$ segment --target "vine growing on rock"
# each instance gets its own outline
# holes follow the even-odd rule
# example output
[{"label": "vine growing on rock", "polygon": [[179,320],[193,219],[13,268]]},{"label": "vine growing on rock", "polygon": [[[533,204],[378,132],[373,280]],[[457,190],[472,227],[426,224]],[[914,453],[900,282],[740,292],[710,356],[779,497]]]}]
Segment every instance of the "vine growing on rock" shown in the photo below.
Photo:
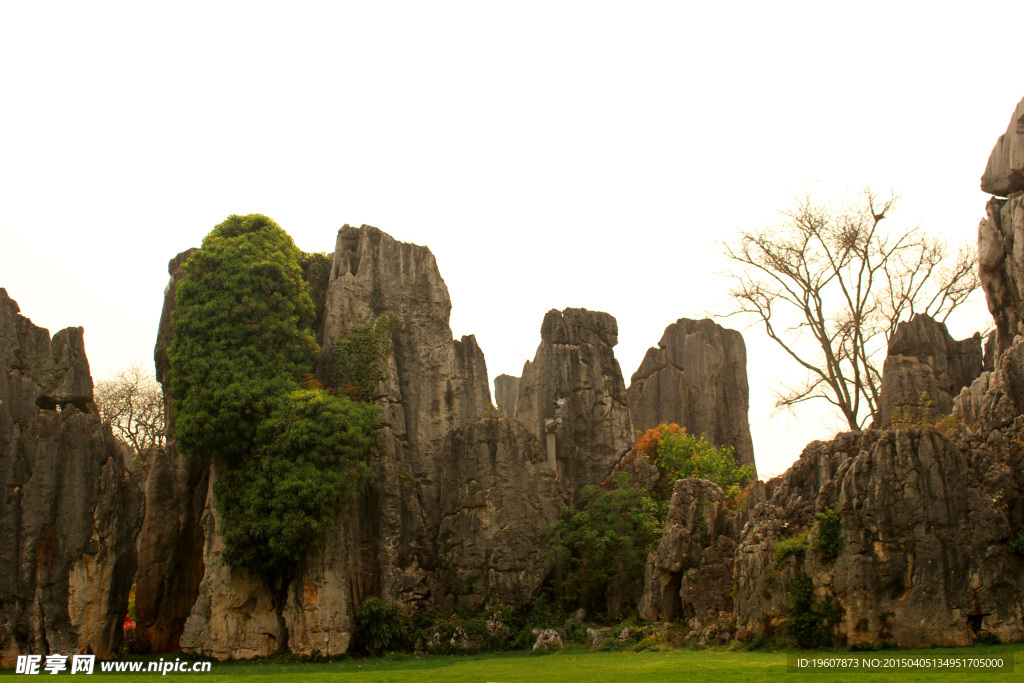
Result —
[{"label": "vine growing on rock", "polygon": [[334,385],[347,395],[357,400],[368,401],[372,399],[374,390],[386,375],[391,332],[400,321],[398,317],[387,312],[366,324],[352,327],[348,334],[334,343]]},{"label": "vine growing on rock", "polygon": [[266,216],[231,216],[214,229],[184,265],[184,275],[177,286],[172,324],[175,332],[169,351],[173,404],[176,411],[174,434],[179,448],[191,457],[212,458],[218,469],[213,501],[221,517],[226,563],[265,574],[283,570],[300,558],[309,546],[333,525],[333,519],[371,473],[363,458],[371,445],[377,407],[329,394],[306,381],[319,350],[313,334],[314,307],[302,268],[303,256],[286,233]]},{"label": "vine growing on rock", "polygon": [[815,599],[813,580],[807,574],[801,573],[789,581],[787,587],[787,629],[799,647],[811,649],[833,645],[832,631],[841,620],[843,612],[830,595],[819,601]]},{"label": "vine growing on rock", "polygon": [[815,520],[817,530],[814,540],[814,547],[823,561],[829,563],[834,562],[839,556],[843,543],[842,539],[841,516],[839,512],[839,502],[820,510],[816,515]]}]

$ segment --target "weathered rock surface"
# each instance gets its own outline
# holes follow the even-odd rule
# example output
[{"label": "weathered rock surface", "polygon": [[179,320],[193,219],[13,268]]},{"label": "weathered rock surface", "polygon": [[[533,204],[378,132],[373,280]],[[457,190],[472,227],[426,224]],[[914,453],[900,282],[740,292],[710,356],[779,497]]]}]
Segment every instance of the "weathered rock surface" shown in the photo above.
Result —
[{"label": "weathered rock surface", "polygon": [[978,226],[979,275],[988,306],[996,324],[996,352],[1002,352],[1007,348],[1015,336],[1024,332],[1024,307],[1021,302],[1024,289],[1024,191],[1004,199],[994,198],[989,201],[986,208],[986,216]]},{"label": "weathered rock surface", "polygon": [[687,428],[690,433],[703,435],[716,446],[732,445],[739,463],[755,465],[753,449],[748,419],[749,391],[746,370],[746,352],[742,335],[737,331],[724,328],[707,319],[698,321],[683,318],[667,326],[657,348],[650,348],[637,371],[633,374],[627,394],[634,429],[645,431],[664,423],[675,423]]},{"label": "weathered rock surface", "polygon": [[81,328],[66,328],[50,338],[49,333],[20,314],[18,305],[0,287],[0,482],[5,493],[0,509],[0,667],[13,667],[18,654],[72,654],[90,652],[104,658],[116,655],[121,645],[122,626],[135,567],[134,544],[142,509],[136,486],[125,478],[120,450],[108,427],[102,425],[92,400],[92,383]]},{"label": "weathered rock surface", "polygon": [[982,373],[983,357],[980,333],[958,342],[949,335],[945,325],[926,315],[918,314],[908,322],[900,322],[888,346],[888,354],[883,369],[883,376],[879,402],[879,417],[881,426],[888,426],[894,417],[901,418],[908,416],[913,422],[947,415],[951,412],[954,398]]},{"label": "weathered rock surface", "polygon": [[462,598],[464,604],[479,606],[487,600],[508,604],[516,604],[537,594],[550,569],[550,562],[542,557],[545,546],[545,530],[559,518],[564,501],[561,487],[538,441],[520,422],[505,418],[489,418],[455,429],[446,437],[441,487],[442,516],[437,541],[443,571],[435,576],[441,594],[449,593],[444,582],[457,578],[464,581],[471,573],[479,576],[479,589]]},{"label": "weathered rock surface", "polygon": [[222,561],[224,546],[221,534],[217,531],[221,521],[212,501],[217,468],[211,468],[207,504],[201,522],[205,537],[203,560],[205,569],[196,599],[180,637],[181,650],[186,653],[213,657],[217,659],[244,659],[275,654],[284,648],[286,635],[273,595],[263,579],[246,571],[232,568]]},{"label": "weathered rock surface", "polygon": [[[814,620],[836,643],[909,646],[970,645],[979,634],[993,634],[1004,642],[1024,641],[1024,557],[1010,548],[1024,539],[1024,344],[1019,288],[1024,266],[1024,193],[1018,183],[1021,107],[990,160],[985,189],[1011,196],[988,202],[988,215],[979,228],[979,273],[996,325],[996,342],[987,349],[984,373],[979,336],[955,343],[942,326],[922,316],[900,326],[890,343],[883,390],[883,425],[898,406],[915,405],[922,390],[945,411],[951,395],[953,413],[962,420],[942,432],[933,428],[854,432],[810,444],[786,474],[751,488],[745,505],[719,535],[702,532],[720,515],[731,518],[705,489],[678,483],[661,547],[648,561],[643,607],[648,618],[673,616],[725,605],[731,596],[736,638],[787,637],[794,617]],[[814,608],[804,615],[794,615],[788,590],[797,578],[812,585]],[[833,559],[817,543],[826,537],[820,512],[835,509],[841,546]],[[697,560],[728,566],[730,543],[734,540],[732,586],[726,597],[721,575],[691,569]],[[691,621],[695,636],[703,625],[696,616]],[[709,643],[706,628],[699,638]]]},{"label": "weathered rock surface", "polygon": [[[842,614],[830,635],[842,643],[896,644],[901,647],[970,644],[977,633],[992,632],[1006,642],[1024,639],[1024,561],[1008,549],[1017,497],[1016,484],[992,475],[1006,468],[995,453],[964,437],[954,444],[933,429],[840,434],[833,442],[812,442],[789,471],[764,485],[764,497],[753,490],[739,518],[747,518],[738,533],[695,535],[688,528],[699,529],[713,496],[679,487],[672,503],[674,519],[684,519],[684,525],[666,526],[665,541],[649,565],[647,611],[658,616],[708,612],[732,601],[738,637],[787,637],[786,622],[793,617],[788,608],[787,585],[799,575],[810,576],[819,605],[827,595]],[[813,544],[820,531],[815,524],[815,513],[838,502],[843,547],[834,563],[824,560]],[[729,538],[736,542],[730,596],[720,575],[691,570],[696,558],[720,567],[729,563]],[[775,565],[773,551],[778,543],[808,531],[808,547]],[[680,587],[679,607],[672,589],[678,579]],[[713,506],[708,529],[721,511]]]},{"label": "weathered rock surface", "polygon": [[391,313],[402,321],[392,332],[392,354],[388,375],[378,389],[382,428],[378,433],[378,456],[373,461],[378,477],[372,482],[366,513],[359,522],[362,543],[377,549],[360,564],[363,575],[360,585],[386,599],[414,600],[424,595],[424,570],[433,566],[436,556],[435,541],[441,517],[440,487],[445,437],[450,430],[470,422],[489,411],[492,405],[484,356],[472,335],[454,341],[449,324],[451,301],[433,255],[427,247],[400,242],[373,226],[354,228],[346,225],[339,231],[319,342],[323,348],[318,375],[327,384],[330,380],[334,341],[375,315]]},{"label": "weathered rock surface", "polygon": [[196,249],[190,249],[175,256],[168,264],[170,279],[164,293],[164,301],[154,353],[157,377],[163,388],[168,436],[164,450],[154,455],[146,485],[146,513],[138,539],[139,560],[136,581],[136,638],[142,647],[152,652],[171,652],[179,649],[179,637],[195,602],[204,572],[203,549],[205,538],[201,521],[207,503],[209,464],[201,459],[187,457],[177,451],[173,438],[174,412],[171,399],[168,351],[172,338],[171,316],[175,308],[175,289],[182,272],[182,265]]},{"label": "weathered rock surface", "polygon": [[736,514],[724,504],[725,497],[720,487],[710,481],[698,479],[682,479],[675,482],[661,542],[657,550],[649,557],[646,569],[645,590],[639,605],[639,613],[642,619],[649,621],[696,618],[710,622],[721,610],[731,611],[733,606],[730,592],[735,541],[740,527]]},{"label": "weathered rock surface", "polygon": [[1008,350],[997,357],[994,370],[982,373],[979,378],[961,392],[954,402],[954,413],[983,434],[1013,427],[1024,411],[1024,336],[1017,336]]},{"label": "weathered rock surface", "polygon": [[519,390],[520,378],[505,374],[496,377],[494,381],[495,389],[495,402],[503,417],[516,418],[516,408]]},{"label": "weathered rock surface", "polygon": [[[339,515],[337,527],[311,549],[284,586],[268,586],[264,580],[224,565],[215,509],[206,500],[201,527],[204,531],[202,583],[181,637],[183,650],[223,658],[248,658],[286,649],[295,653],[342,654],[350,645],[355,610],[364,597],[374,595],[415,606],[427,598],[438,555],[437,542],[444,504],[474,505],[450,490],[452,498],[442,497],[443,481],[459,489],[448,476],[508,477],[505,466],[494,463],[480,473],[448,469],[445,435],[489,412],[491,403],[484,357],[472,335],[454,341],[448,322],[451,303],[434,258],[427,248],[397,241],[374,227],[340,229],[318,334],[322,349],[317,375],[324,384],[332,383],[333,344],[351,329],[387,312],[401,320],[391,333],[392,352],[386,377],[376,389],[374,401],[382,408],[375,447],[367,460],[376,474],[356,503]],[[511,580],[503,553],[462,541],[469,557],[486,559],[489,575],[497,587]],[[498,440],[493,448],[510,458],[523,452],[522,439]],[[517,548],[532,531],[511,524],[502,540]],[[492,492],[498,505],[513,507],[512,490]],[[462,525],[458,507],[447,512],[449,524]],[[456,455],[477,463],[472,447]],[[530,469],[519,462],[520,478]]]},{"label": "weathered rock surface", "polygon": [[617,342],[617,323],[608,313],[569,308],[563,311],[551,310],[545,316],[541,330],[542,339],[533,361],[524,365],[517,406],[517,417],[542,443],[546,443],[545,420],[555,419],[555,400],[563,398],[562,424],[556,433],[557,469],[570,497],[575,497],[583,486],[603,482],[632,447],[633,435],[624,383],[613,349]]},{"label": "weathered rock surface", "polygon": [[984,173],[981,179],[981,189],[991,194],[1002,196],[1007,196],[1012,193],[1024,190],[1024,98],[1015,109],[1005,133],[999,137],[991,153]]}]

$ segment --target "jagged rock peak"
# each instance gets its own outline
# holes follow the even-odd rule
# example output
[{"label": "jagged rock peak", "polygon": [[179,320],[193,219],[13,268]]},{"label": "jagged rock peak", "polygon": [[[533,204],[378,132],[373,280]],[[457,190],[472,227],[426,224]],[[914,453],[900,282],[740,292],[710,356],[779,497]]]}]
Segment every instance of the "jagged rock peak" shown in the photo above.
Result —
[{"label": "jagged rock peak", "polygon": [[1005,351],[1012,341],[1013,337],[1024,332],[1024,303],[1021,296],[1024,291],[1024,192],[1018,192],[1005,199],[991,198],[986,207],[986,217],[979,223],[978,234],[979,276],[989,309],[994,319],[996,328],[996,354]]},{"label": "jagged rock peak", "polygon": [[[879,401],[880,426],[888,426],[893,418],[907,413],[915,419],[931,418],[951,413],[954,398],[982,373],[983,353],[980,333],[958,342],[952,338],[945,325],[924,314],[919,314],[899,324],[889,343],[887,357],[883,367],[883,378]],[[924,409],[930,414],[917,414]]]},{"label": "jagged rock peak", "polygon": [[611,348],[617,344],[617,322],[613,316],[604,312],[589,311],[581,308],[568,308],[563,311],[551,310],[546,313],[541,328],[541,340],[554,344],[561,344],[578,346],[582,344],[601,345]]},{"label": "jagged rock peak", "polygon": [[985,171],[981,179],[981,189],[988,193],[1004,197],[1024,189],[1024,98],[1017,105],[1004,134],[999,137],[989,157]]},{"label": "jagged rock peak", "polygon": [[[617,341],[617,323],[610,314],[569,307],[563,311],[551,310],[545,315],[541,329],[541,341],[533,360],[524,365],[516,411],[517,418],[544,444],[547,440],[549,426],[553,431],[558,472],[570,496],[575,496],[584,485],[602,483],[632,446],[633,434],[621,371],[612,349]],[[561,424],[546,422],[557,419],[555,401],[564,400],[561,409]]]},{"label": "jagged rock peak", "polygon": [[121,450],[107,426],[102,424],[91,399],[93,386],[80,327],[62,330],[52,337],[21,314],[18,306],[0,287],[0,485],[5,493],[0,505],[0,667],[14,667],[18,654],[73,654],[90,652],[104,658],[117,656],[121,643],[121,628],[135,567],[134,543],[140,516],[140,498],[135,484],[125,478]]},{"label": "jagged rock peak", "polygon": [[721,327],[710,319],[696,320],[681,318],[666,328],[657,348],[649,349],[638,369],[633,375],[628,393],[632,421],[635,429],[643,431],[665,423],[676,423],[687,428],[690,433],[703,435],[716,446],[732,445],[740,464],[755,464],[748,418],[749,392],[746,368],[746,353],[743,337],[738,331]]},{"label": "jagged rock peak", "polygon": [[495,390],[494,394],[496,403],[503,416],[511,418],[516,418],[516,406],[521,378],[504,374],[496,377],[494,381],[494,386]]}]

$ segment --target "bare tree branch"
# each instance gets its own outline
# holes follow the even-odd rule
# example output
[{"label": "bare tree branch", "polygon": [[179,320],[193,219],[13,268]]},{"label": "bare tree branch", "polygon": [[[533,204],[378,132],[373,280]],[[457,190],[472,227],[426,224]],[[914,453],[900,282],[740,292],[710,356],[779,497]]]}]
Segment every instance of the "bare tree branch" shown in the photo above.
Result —
[{"label": "bare tree branch", "polygon": [[111,378],[97,383],[94,390],[94,398],[102,420],[111,426],[114,433],[133,453],[133,457],[145,463],[153,451],[165,445],[165,427],[164,404],[162,391],[154,376],[137,363],[133,363],[119,371]]},{"label": "bare tree branch", "polygon": [[722,245],[725,258],[737,268],[730,274],[735,282],[729,293],[734,306],[728,315],[745,315],[764,325],[767,335],[808,372],[810,379],[802,385],[775,390],[776,408],[788,408],[818,398],[838,407],[851,429],[860,429],[877,416],[883,355],[898,323],[922,312],[943,322],[979,288],[974,250],[967,245],[951,257],[945,242],[923,235],[919,226],[889,233],[882,228],[900,198],[893,193],[884,198],[865,187],[856,202],[839,207],[815,204],[809,195],[798,200],[792,208],[781,212],[785,219],[781,226],[740,234],[735,242]]}]

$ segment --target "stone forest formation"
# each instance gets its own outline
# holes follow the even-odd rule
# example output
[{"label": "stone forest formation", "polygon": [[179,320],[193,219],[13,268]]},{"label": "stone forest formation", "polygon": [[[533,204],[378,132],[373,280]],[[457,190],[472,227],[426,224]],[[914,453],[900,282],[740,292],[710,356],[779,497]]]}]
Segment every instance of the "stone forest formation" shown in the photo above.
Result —
[{"label": "stone forest formation", "polygon": [[[756,464],[749,425],[745,343],[741,334],[705,319],[672,321],[626,385],[614,353],[619,328],[610,314],[582,309],[550,310],[540,322],[541,343],[519,377],[499,376],[491,395],[484,355],[473,336],[452,338],[448,290],[429,248],[397,241],[376,227],[345,225],[323,269],[307,268],[319,352],[308,382],[330,387],[337,343],[363,321],[390,313],[387,363],[370,397],[378,417],[366,458],[372,476],[288,571],[260,574],[228,564],[214,488],[225,471],[219,461],[185,455],[170,436],[142,481],[127,471],[118,441],[97,414],[81,327],[50,333],[34,325],[0,288],[0,472],[4,494],[0,519],[0,666],[11,667],[19,654],[82,653],[118,657],[130,589],[135,585],[136,642],[141,651],[190,653],[228,660],[283,653],[337,655],[353,651],[357,613],[371,597],[397,603],[408,613],[530,604],[560,570],[546,546],[548,531],[565,512],[624,471],[633,485],[655,489],[660,471],[634,451],[638,433],[675,422],[716,447],[730,446],[739,465]],[[922,315],[900,324],[887,349],[878,427],[810,443],[787,473],[751,484],[738,501],[708,479],[668,481],[667,515],[654,551],[640,558],[643,577],[606,595],[607,605],[650,622],[678,620],[696,645],[762,638],[870,646],[968,645],[985,633],[1009,643],[1024,640],[1024,170],[1024,100],[988,159],[981,187],[992,195],[978,231],[978,269],[996,330],[983,346],[980,334],[957,342],[940,323]],[[172,258],[155,350],[156,376],[163,385],[171,436],[175,418],[171,387],[172,312],[193,248]],[[917,407],[923,392],[937,421],[889,426],[895,417]],[[794,636],[792,604],[800,599],[811,629]]]}]

